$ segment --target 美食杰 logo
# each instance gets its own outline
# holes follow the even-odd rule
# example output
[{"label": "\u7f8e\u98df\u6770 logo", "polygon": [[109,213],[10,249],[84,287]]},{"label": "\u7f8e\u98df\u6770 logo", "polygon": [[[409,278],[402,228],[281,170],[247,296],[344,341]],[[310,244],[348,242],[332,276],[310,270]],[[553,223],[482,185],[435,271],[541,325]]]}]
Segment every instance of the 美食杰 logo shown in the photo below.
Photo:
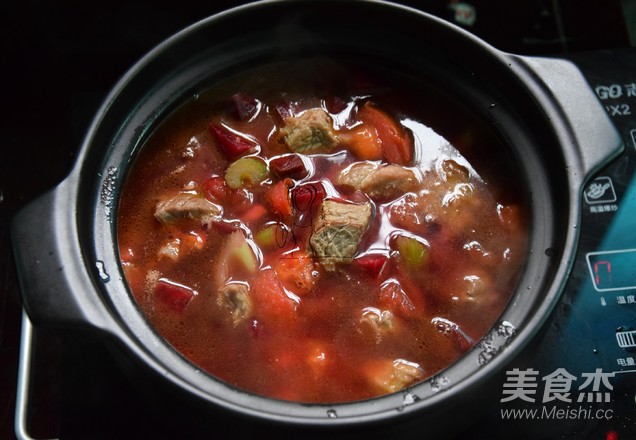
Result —
[{"label": "\u7f8e\u98df\u6770 logo", "polygon": [[563,368],[558,368],[551,373],[540,377],[540,371],[531,368],[521,369],[515,368],[506,372],[506,380],[503,386],[501,403],[515,402],[541,404],[541,407],[523,408],[502,408],[501,413],[502,418],[509,419],[611,419],[613,415],[612,409],[598,407],[598,404],[609,403],[613,400],[610,392],[614,389],[611,380],[616,373],[607,373],[598,368],[594,372],[582,373],[579,378]]}]

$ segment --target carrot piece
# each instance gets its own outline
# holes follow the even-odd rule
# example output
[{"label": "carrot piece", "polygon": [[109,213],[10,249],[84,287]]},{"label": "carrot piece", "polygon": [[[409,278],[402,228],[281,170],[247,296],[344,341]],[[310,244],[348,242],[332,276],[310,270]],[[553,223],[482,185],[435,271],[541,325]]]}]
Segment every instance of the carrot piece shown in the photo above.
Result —
[{"label": "carrot piece", "polygon": [[411,162],[413,155],[413,143],[410,133],[400,125],[397,121],[381,110],[374,106],[370,102],[366,102],[358,112],[358,117],[363,123],[374,127],[382,144],[382,152],[385,160],[391,163],[406,165]]},{"label": "carrot piece", "polygon": [[286,179],[276,183],[276,184],[271,187],[266,196],[268,202],[274,211],[279,214],[286,217],[291,216],[292,212],[292,207],[289,195],[289,189],[292,184],[290,180]]}]

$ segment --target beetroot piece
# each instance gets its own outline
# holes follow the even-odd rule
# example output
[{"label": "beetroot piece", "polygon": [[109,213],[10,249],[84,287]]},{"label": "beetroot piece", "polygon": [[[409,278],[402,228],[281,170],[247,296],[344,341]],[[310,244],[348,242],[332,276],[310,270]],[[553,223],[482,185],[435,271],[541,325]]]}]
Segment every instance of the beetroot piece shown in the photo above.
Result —
[{"label": "beetroot piece", "polygon": [[385,269],[388,263],[388,256],[384,254],[378,253],[370,253],[356,258],[354,261],[355,264],[374,279],[378,279],[383,272],[385,272]]},{"label": "beetroot piece", "polygon": [[219,148],[225,155],[228,159],[233,160],[246,153],[255,149],[256,145],[247,139],[231,131],[223,125],[216,123],[212,123],[209,127],[210,132],[214,136],[218,143]]},{"label": "beetroot piece", "polygon": [[269,164],[270,166],[270,170],[274,172],[279,178],[289,177],[295,179],[301,179],[307,176],[308,172],[302,159],[297,154],[291,154],[278,157],[271,160]]},{"label": "beetroot piece", "polygon": [[280,120],[284,122],[286,118],[294,116],[294,107],[293,103],[284,101],[277,104],[273,107],[274,113]]},{"label": "beetroot piece", "polygon": [[234,94],[231,98],[236,110],[236,116],[239,120],[243,121],[251,119],[257,112],[259,107],[259,103],[255,98],[250,95],[246,93],[239,92]]},{"label": "beetroot piece", "polygon": [[291,196],[293,208],[301,212],[306,212],[318,206],[326,196],[326,191],[323,185],[319,182],[314,182],[301,185],[294,187],[291,191]]},{"label": "beetroot piece", "polygon": [[188,287],[171,281],[161,277],[158,281],[155,287],[155,294],[159,300],[175,311],[182,312],[191,300],[197,293],[197,292]]},{"label": "beetroot piece", "polygon": [[347,108],[347,102],[341,98],[335,96],[325,99],[325,106],[327,111],[333,114],[337,114],[341,112]]}]

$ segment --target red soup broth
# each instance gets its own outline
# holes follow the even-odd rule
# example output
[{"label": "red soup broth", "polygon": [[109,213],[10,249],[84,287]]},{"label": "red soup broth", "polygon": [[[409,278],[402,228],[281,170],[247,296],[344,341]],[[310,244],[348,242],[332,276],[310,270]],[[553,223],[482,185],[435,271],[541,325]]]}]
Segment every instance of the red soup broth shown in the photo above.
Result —
[{"label": "red soup broth", "polygon": [[158,125],[139,151],[127,177],[120,200],[117,225],[121,261],[131,293],[153,326],[173,347],[201,369],[238,388],[269,397],[300,402],[342,402],[366,399],[401,390],[440,372],[462,356],[494,325],[510,298],[524,264],[527,248],[527,207],[523,187],[514,180],[519,174],[500,140],[483,121],[453,97],[413,79],[363,67],[321,61],[263,67],[225,80],[188,100]]}]

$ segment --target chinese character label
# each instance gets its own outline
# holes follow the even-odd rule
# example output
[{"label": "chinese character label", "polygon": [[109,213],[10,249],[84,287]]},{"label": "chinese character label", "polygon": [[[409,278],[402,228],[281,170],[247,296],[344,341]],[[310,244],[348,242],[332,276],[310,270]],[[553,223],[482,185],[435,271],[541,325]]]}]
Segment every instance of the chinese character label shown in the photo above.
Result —
[{"label": "chinese character label", "polygon": [[529,402],[535,402],[534,396],[537,391],[537,377],[539,373],[537,370],[531,369],[521,370],[517,368],[506,372],[507,379],[503,386],[504,388],[503,393],[505,397],[501,399],[501,402],[507,402],[512,400],[519,399]]}]

